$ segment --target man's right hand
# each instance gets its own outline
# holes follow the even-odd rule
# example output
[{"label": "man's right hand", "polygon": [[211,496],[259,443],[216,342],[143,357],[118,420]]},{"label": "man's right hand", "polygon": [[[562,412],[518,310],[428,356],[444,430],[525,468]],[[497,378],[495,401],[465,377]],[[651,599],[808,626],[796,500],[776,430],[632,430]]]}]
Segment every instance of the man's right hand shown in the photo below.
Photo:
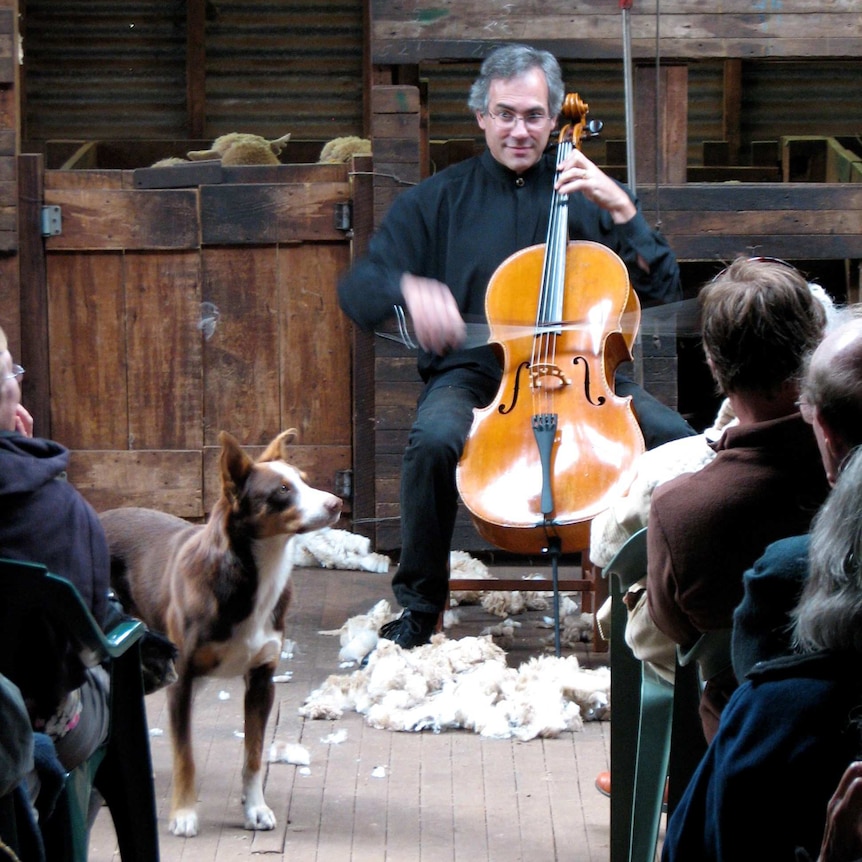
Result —
[{"label": "man's right hand", "polygon": [[442,356],[463,344],[466,336],[466,326],[453,296],[447,285],[435,280],[404,273],[401,278],[401,289],[405,304],[413,323],[416,339],[425,351]]}]

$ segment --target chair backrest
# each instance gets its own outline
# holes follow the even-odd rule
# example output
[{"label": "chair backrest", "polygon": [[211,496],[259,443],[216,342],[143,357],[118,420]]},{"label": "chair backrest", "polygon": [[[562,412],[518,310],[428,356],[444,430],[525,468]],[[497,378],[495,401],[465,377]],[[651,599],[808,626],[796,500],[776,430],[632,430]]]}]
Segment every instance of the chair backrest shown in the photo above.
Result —
[{"label": "chair backrest", "polygon": [[679,665],[684,667],[696,662],[702,687],[712,677],[732,666],[731,646],[732,628],[715,630],[703,633],[693,645],[687,651],[678,646],[677,653],[677,660]]},{"label": "chair backrest", "polygon": [[[705,747],[697,709],[699,694],[697,675],[694,665],[677,665],[673,687],[633,656],[623,637],[628,615],[621,597],[629,587],[647,575],[647,529],[643,528],[631,536],[605,568],[603,574],[614,577],[620,584],[609,589],[612,599],[611,644],[611,862],[653,862],[659,829],[666,774],[670,778],[667,810],[672,811]],[[700,644],[702,652],[691,655],[692,662],[720,650],[718,641],[709,639]]]},{"label": "chair backrest", "polygon": [[604,577],[614,574],[618,577],[623,591],[627,590],[630,586],[645,576],[647,569],[647,529],[645,526],[629,537],[625,543],[603,570]]},{"label": "chair backrest", "polygon": [[[33,626],[40,622],[46,625],[67,644],[83,667],[91,667],[125,652],[129,644],[144,635],[145,626],[137,620],[125,621],[107,636],[101,630],[73,584],[64,578],[50,573],[40,564],[0,558],[0,671],[14,680],[33,662],[34,652],[42,648],[32,642]],[[48,644],[45,649],[54,649],[54,644]],[[47,661],[49,654],[40,657]]]},{"label": "chair backrest", "polygon": [[140,641],[147,629],[143,623],[134,619],[123,620],[108,633],[103,633],[73,584],[66,579],[48,572],[43,565],[0,558],[0,669],[14,680],[24,667],[34,667],[32,651],[45,650],[38,658],[45,665],[58,659],[51,651],[57,640],[45,645],[38,642],[48,626],[85,668],[110,659],[111,683],[110,728],[107,742],[86,761],[69,774],[66,785],[72,846],[71,851],[73,862],[86,862],[88,846],[88,810],[92,786],[98,787],[111,812],[123,862],[158,862],[159,852],[155,801],[141,668]]},{"label": "chair backrest", "polygon": [[633,656],[625,641],[624,634],[627,621],[627,612],[621,597],[631,585],[646,575],[646,528],[630,537],[614,557],[602,571],[602,576],[610,579],[609,592],[611,599],[611,630],[610,653],[611,679],[611,745],[610,856],[611,862],[631,862],[635,845],[643,837],[643,842],[649,843],[649,836],[638,836],[635,831],[635,821],[640,819],[636,812],[642,806],[645,795],[637,792],[637,765],[640,736],[639,732],[642,703],[643,664]]}]

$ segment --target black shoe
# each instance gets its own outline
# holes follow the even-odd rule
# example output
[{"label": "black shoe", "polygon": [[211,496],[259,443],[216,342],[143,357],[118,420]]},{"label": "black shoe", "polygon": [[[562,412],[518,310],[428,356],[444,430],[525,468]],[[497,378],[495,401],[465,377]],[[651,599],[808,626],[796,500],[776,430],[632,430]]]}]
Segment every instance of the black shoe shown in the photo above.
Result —
[{"label": "black shoe", "polygon": [[439,615],[435,613],[422,612],[405,609],[399,617],[383,625],[379,630],[378,635],[395,643],[405,649],[409,649],[429,643],[432,635],[435,631]]}]

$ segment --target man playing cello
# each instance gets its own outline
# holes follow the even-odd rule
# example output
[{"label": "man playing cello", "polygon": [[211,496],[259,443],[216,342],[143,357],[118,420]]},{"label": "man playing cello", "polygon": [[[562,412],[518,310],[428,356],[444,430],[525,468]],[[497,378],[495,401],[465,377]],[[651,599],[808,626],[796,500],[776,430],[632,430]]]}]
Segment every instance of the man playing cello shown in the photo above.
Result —
[{"label": "man playing cello", "polygon": [[[484,133],[487,149],[480,155],[447,168],[397,197],[370,243],[367,256],[357,262],[338,285],[341,307],[362,329],[371,330],[402,306],[410,316],[420,348],[418,366],[424,385],[403,459],[401,478],[401,555],[392,590],[404,611],[379,634],[408,649],[428,642],[447,599],[449,554],[457,507],[456,469],[477,408],[491,403],[501,380],[501,365],[491,345],[465,349],[466,319],[485,320],[485,291],[496,268],[516,251],[545,242],[553,189],[568,196],[568,238],[600,242],[624,260],[632,284],[641,299],[654,304],[682,299],[677,260],[664,239],[649,227],[630,192],[603,172],[576,148],[558,167],[549,141],[565,97],[560,65],[550,53],[521,45],[507,45],[487,56],[467,102]],[[681,417],[631,382],[616,377],[616,394],[630,396],[648,448],[695,432]]]}]

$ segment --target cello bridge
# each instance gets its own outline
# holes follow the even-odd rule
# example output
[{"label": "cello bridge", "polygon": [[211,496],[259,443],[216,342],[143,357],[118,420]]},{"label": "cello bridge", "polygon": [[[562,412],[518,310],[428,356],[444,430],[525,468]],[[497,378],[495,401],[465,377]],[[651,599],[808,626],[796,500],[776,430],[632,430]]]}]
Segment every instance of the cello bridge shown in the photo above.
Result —
[{"label": "cello bridge", "polygon": [[565,376],[560,368],[555,365],[544,363],[540,363],[530,366],[530,373],[531,387],[537,389],[554,389],[571,384],[571,379]]}]

